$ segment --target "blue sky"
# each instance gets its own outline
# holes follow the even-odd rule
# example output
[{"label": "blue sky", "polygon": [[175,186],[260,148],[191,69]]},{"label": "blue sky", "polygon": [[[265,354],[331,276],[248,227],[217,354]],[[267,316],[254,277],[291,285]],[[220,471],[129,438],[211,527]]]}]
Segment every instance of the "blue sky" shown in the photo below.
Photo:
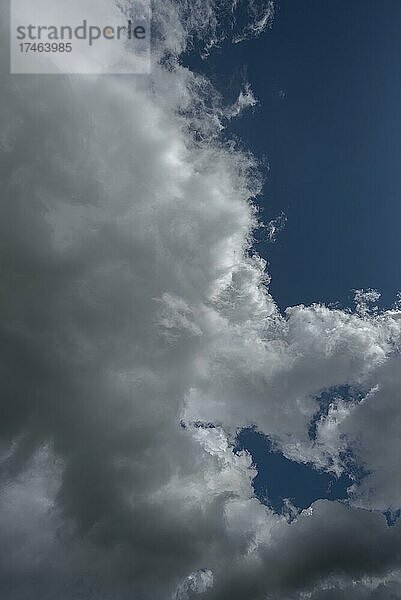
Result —
[{"label": "blue sky", "polygon": [[[301,303],[323,302],[353,308],[354,289],[375,288],[383,294],[379,304],[384,308],[392,306],[401,287],[401,271],[398,258],[401,250],[401,172],[399,165],[401,148],[401,2],[391,0],[382,3],[366,0],[331,2],[327,0],[281,0],[277,5],[273,27],[260,38],[239,45],[223,44],[203,63],[193,56],[188,60],[210,77],[227,102],[234,102],[240,84],[248,80],[260,104],[229,124],[227,134],[235,136],[263,162],[266,180],[263,194],[259,199],[262,220],[266,223],[284,213],[288,221],[273,243],[266,243],[265,231],[257,235],[256,250],[269,261],[272,294],[281,309]],[[346,476],[339,480],[288,460],[279,453],[269,450],[269,441],[248,430],[241,434],[239,444],[251,452],[259,471],[254,483],[255,491],[278,510],[282,509],[282,499],[289,496],[299,508],[304,508],[317,498],[344,498],[350,481]]]},{"label": "blue sky", "polygon": [[237,450],[246,450],[251,453],[255,464],[258,469],[258,473],[253,482],[255,493],[262,502],[266,503],[279,513],[287,512],[285,504],[286,498],[298,509],[308,508],[315,500],[324,498],[332,500],[342,500],[347,498],[347,489],[353,482],[347,475],[343,474],[338,478],[327,473],[322,473],[305,464],[301,464],[286,458],[278,451],[273,449],[270,441],[261,434],[251,430],[242,430],[237,439]]},{"label": "blue sky", "polygon": [[265,222],[284,211],[288,219],[286,227],[274,245],[257,244],[257,250],[269,260],[272,294],[281,307],[318,301],[352,306],[354,288],[376,288],[381,291],[383,306],[390,306],[401,287],[401,272],[397,258],[401,250],[401,172],[399,165],[401,144],[401,3],[395,0],[380,3],[370,0],[332,2],[328,0],[280,0],[276,6],[276,16],[272,29],[258,39],[236,45],[223,44],[203,63],[196,61],[196,66],[208,74],[227,100],[234,100],[241,82],[247,79],[260,103],[258,107],[230,124],[228,132],[237,134],[242,142],[270,167],[264,169],[266,180],[263,196],[259,200]]}]

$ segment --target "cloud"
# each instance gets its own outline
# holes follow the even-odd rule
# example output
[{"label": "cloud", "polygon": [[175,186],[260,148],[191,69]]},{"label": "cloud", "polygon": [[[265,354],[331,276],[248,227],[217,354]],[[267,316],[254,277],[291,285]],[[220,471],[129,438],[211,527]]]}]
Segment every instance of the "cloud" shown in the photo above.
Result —
[{"label": "cloud", "polygon": [[233,568],[224,582],[216,589],[214,598],[250,598],[254,599],[271,598],[302,598],[315,594],[324,598],[328,590],[337,590],[342,587],[349,589],[355,581],[362,582],[369,568],[370,586],[368,581],[358,587],[354,585],[356,593],[361,589],[372,589],[379,585],[380,579],[385,573],[399,565],[400,555],[400,525],[388,529],[383,516],[362,510],[350,509],[336,502],[318,501],[309,509],[303,512],[292,525],[284,527],[279,523],[272,528],[269,544],[259,547],[258,560],[243,562],[240,568]]},{"label": "cloud", "polygon": [[202,57],[206,58],[212,49],[228,39],[236,43],[261,35],[273,22],[275,6],[273,0],[253,0],[249,1],[239,0],[207,0],[202,2],[198,0],[181,0],[177,2],[173,0],[158,1],[153,2],[154,11],[155,27],[161,51],[179,55],[183,51],[196,45],[200,46]]},{"label": "cloud", "polygon": [[[3,541],[0,562],[0,591],[4,600],[70,598],[163,600],[183,597],[224,598],[301,598],[303,592],[322,596],[355,583],[355,597],[375,578],[375,594],[393,594],[389,577],[399,567],[399,526],[389,529],[383,517],[367,511],[401,506],[401,490],[394,480],[399,468],[399,363],[400,311],[348,313],[319,305],[292,307],[282,316],[268,292],[266,265],[252,250],[252,231],[258,226],[255,197],[261,187],[253,159],[224,144],[218,137],[226,111],[208,83],[174,62],[164,69],[157,60],[185,48],[198,25],[206,48],[217,42],[221,16],[235,9],[235,3],[163,3],[154,5],[159,35],[151,78],[13,77],[7,74],[6,34],[2,36],[1,69],[5,79],[0,102],[2,201],[0,207],[0,300],[1,456],[0,531]],[[238,428],[251,424],[272,438],[287,456],[339,473],[349,449],[370,476],[354,488],[350,508],[333,503],[318,503],[291,524],[255,499],[251,483],[256,473],[248,453],[235,454],[233,443]],[[347,384],[363,391],[363,399],[337,400],[316,425],[316,440],[307,434],[322,390]]]},{"label": "cloud", "polygon": [[176,596],[176,600],[187,600],[191,594],[204,594],[207,590],[213,586],[213,576],[212,572],[206,569],[202,569],[198,571],[189,575],[180,585],[177,591]]},{"label": "cloud", "polygon": [[286,225],[287,219],[286,215],[282,211],[278,217],[268,222],[266,226],[267,238],[270,243],[274,243],[277,239],[277,235],[284,229]]}]

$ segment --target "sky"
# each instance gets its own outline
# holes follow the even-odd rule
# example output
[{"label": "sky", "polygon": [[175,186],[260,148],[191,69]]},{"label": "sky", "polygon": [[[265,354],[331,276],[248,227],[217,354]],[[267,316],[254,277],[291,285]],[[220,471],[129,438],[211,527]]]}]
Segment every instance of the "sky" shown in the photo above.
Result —
[{"label": "sky", "polygon": [[230,125],[229,134],[233,134],[264,163],[262,169],[266,179],[263,195],[258,199],[265,223],[283,213],[287,218],[286,227],[273,246],[261,242],[256,248],[268,261],[273,296],[282,309],[301,303],[324,302],[352,306],[354,289],[379,289],[383,296],[383,306],[391,306],[401,286],[401,273],[396,257],[400,252],[400,203],[401,177],[398,159],[401,151],[400,50],[401,6],[397,0],[387,0],[380,5],[376,0],[360,0],[333,2],[326,0],[282,0],[277,5],[273,27],[258,39],[233,46],[227,42],[213,52],[207,61],[200,61],[194,52],[187,60],[210,77],[227,100],[234,100],[237,85],[247,78],[259,104]]},{"label": "sky", "polygon": [[0,379],[2,391],[0,429],[0,597],[5,600],[343,600],[396,600],[400,597],[401,561],[400,398],[401,309],[393,304],[399,289],[398,128],[399,58],[397,33],[401,12],[397,2],[228,0],[153,0],[152,73],[139,76],[10,75],[8,2],[1,2],[0,69],[4,83],[0,98]]},{"label": "sky", "polygon": [[[401,7],[399,2],[390,0],[379,7],[376,1],[331,2],[323,0],[284,0],[276,4],[273,27],[262,36],[234,46],[228,42],[215,49],[206,61],[201,59],[197,48],[186,55],[185,62],[209,77],[228,103],[234,101],[237,86],[245,80],[251,82],[257,104],[227,126],[227,133],[259,158],[265,181],[264,190],[257,200],[263,221],[278,226],[278,232],[269,240],[269,228],[257,233],[254,248],[269,262],[270,289],[281,310],[297,304],[319,302],[350,308],[354,306],[355,289],[376,289],[382,294],[378,304],[383,308],[394,305],[401,287],[401,268],[396,258],[401,252],[401,173],[397,157],[401,155],[401,105],[400,88],[401,59],[399,33],[401,29]],[[257,461],[259,472],[254,482],[262,495],[268,487],[278,504],[286,494],[304,508],[305,497],[325,498],[333,495],[323,476],[292,463],[292,475],[287,474],[287,461],[276,454],[267,454],[264,443]],[[261,440],[248,431],[241,439],[255,459]],[[279,461],[274,483],[269,477],[270,460]],[[337,490],[340,499],[348,486],[346,481]],[[309,478],[322,483],[315,487]]]}]

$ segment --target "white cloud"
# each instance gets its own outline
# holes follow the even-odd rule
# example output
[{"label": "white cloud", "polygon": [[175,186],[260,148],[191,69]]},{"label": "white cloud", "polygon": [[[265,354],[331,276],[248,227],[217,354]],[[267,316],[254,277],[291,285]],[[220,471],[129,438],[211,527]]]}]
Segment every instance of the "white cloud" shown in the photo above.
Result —
[{"label": "white cloud", "polygon": [[203,594],[210,588],[213,586],[213,573],[207,569],[202,569],[188,575],[180,585],[175,596],[175,600],[187,600],[193,593],[198,594]]}]

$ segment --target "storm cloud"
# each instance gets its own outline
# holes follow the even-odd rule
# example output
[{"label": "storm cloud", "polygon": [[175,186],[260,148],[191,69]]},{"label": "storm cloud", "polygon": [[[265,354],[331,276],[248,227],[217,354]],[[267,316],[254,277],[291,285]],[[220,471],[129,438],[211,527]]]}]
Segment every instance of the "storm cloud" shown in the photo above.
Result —
[{"label": "storm cloud", "polygon": [[[400,524],[389,528],[381,512],[401,507],[400,460],[400,367],[401,313],[398,307],[383,313],[368,308],[373,296],[360,294],[355,312],[336,310],[320,305],[294,307],[281,314],[269,293],[265,262],[252,250],[252,235],[259,222],[256,201],[261,183],[253,157],[235,150],[220,137],[225,121],[247,106],[243,90],[234,111],[222,105],[210,83],[180,65],[178,57],[197,34],[204,42],[204,55],[227,34],[220,26],[224,16],[235,14],[236,2],[154,2],[156,36],[151,77],[12,76],[8,74],[7,9],[3,1],[1,53],[2,87],[0,105],[1,134],[0,279],[1,482],[0,505],[0,594],[5,600],[102,599],[183,600],[200,596],[208,600],[367,598],[389,600],[397,597],[401,547]],[[249,425],[268,435],[286,456],[336,474],[344,471],[349,456],[369,474],[353,486],[348,504],[319,501],[291,522],[258,501],[251,485],[256,472],[248,452],[235,452],[235,433]],[[259,34],[273,19],[273,4],[250,2],[247,26],[231,34],[233,41]],[[346,385],[358,391],[352,399],[337,397],[317,422],[315,439],[308,434],[322,390]]]}]

